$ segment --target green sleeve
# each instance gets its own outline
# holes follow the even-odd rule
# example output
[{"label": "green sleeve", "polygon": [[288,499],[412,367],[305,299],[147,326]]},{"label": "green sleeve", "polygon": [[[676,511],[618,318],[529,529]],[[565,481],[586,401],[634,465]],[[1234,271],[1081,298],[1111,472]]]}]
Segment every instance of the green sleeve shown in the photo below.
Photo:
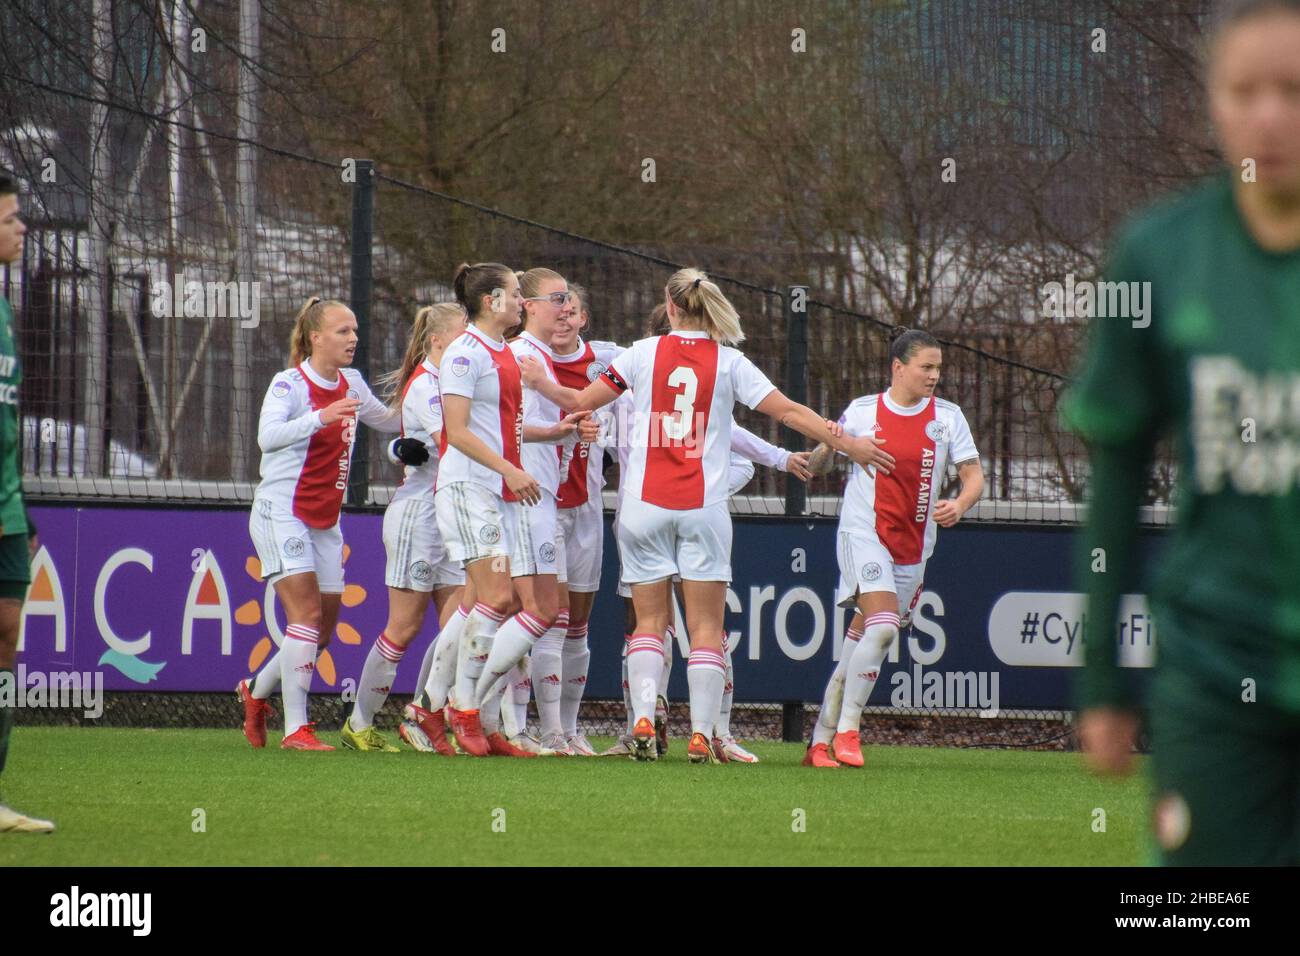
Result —
[{"label": "green sleeve", "polygon": [[[1090,448],[1091,492],[1086,525],[1082,537],[1082,553],[1077,556],[1077,589],[1087,595],[1088,615],[1084,634],[1085,664],[1078,681],[1079,706],[1083,709],[1107,706],[1129,710],[1138,704],[1132,671],[1119,666],[1117,620],[1121,596],[1135,590],[1140,570],[1137,560],[1138,533],[1137,516],[1146,484],[1149,455],[1135,449],[1095,445]],[[1104,571],[1093,571],[1093,566],[1101,566],[1095,557],[1099,549],[1105,560]]]},{"label": "green sleeve", "polygon": [[[1162,395],[1162,367],[1156,338],[1159,316],[1154,310],[1149,326],[1137,329],[1128,317],[1094,317],[1088,347],[1076,384],[1067,392],[1062,407],[1063,424],[1086,440],[1091,468],[1089,504],[1077,567],[1077,589],[1087,596],[1088,613],[1085,631],[1085,664],[1078,685],[1080,707],[1133,708],[1137,699],[1133,675],[1118,665],[1118,612],[1121,595],[1137,590],[1140,568],[1137,559],[1138,509],[1142,504],[1153,446],[1166,423]],[[1145,281],[1138,243],[1129,236],[1119,242],[1105,272],[1108,281]]]}]

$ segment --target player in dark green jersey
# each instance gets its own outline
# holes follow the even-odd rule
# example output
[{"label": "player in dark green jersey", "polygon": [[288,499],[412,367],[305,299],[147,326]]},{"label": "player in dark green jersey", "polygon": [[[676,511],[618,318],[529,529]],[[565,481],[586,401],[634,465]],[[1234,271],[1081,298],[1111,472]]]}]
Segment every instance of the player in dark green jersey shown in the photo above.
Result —
[{"label": "player in dark green jersey", "polygon": [[1155,440],[1172,433],[1179,462],[1176,528],[1149,588],[1159,629],[1158,661],[1147,706],[1152,743],[1153,823],[1159,861],[1170,865],[1300,864],[1300,0],[1233,0],[1220,4],[1207,45],[1209,105],[1228,169],[1185,195],[1143,212],[1119,235],[1106,269],[1107,286],[1096,290],[1111,314],[1097,313],[1079,381],[1065,401],[1064,420],[1088,441],[1092,465],[1092,495],[1081,565],[1089,605],[1080,733],[1091,766],[1105,774],[1129,770],[1138,723],[1132,673],[1116,665],[1116,621],[1120,595],[1136,590],[1136,517]]},{"label": "player in dark green jersey", "polygon": [[[4,769],[15,713],[15,667],[22,606],[30,580],[30,559],[35,547],[35,532],[26,515],[22,493],[20,459],[22,433],[17,394],[22,375],[13,333],[12,314],[7,300],[0,295],[0,774]],[[26,227],[20,218],[16,182],[0,169],[0,266],[20,259]],[[29,817],[10,809],[0,799],[0,832],[53,832],[52,822]]]}]

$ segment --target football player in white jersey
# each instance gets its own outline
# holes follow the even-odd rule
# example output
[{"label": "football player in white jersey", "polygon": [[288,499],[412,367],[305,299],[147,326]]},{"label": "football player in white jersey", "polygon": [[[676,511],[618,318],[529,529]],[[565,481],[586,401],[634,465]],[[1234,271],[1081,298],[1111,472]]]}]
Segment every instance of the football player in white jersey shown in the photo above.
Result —
[{"label": "football player in white jersey", "polygon": [[[577,756],[595,756],[595,751],[587,737],[578,730],[577,720],[589,670],[588,624],[599,584],[603,553],[604,529],[602,490],[604,485],[602,448],[594,442],[582,440],[576,446],[558,495],[559,523],[564,542],[569,606],[569,622],[562,653],[561,721],[566,744]],[[580,391],[603,371],[623,349],[612,342],[585,341],[580,334],[590,323],[589,298],[584,288],[569,282],[572,308],[558,315],[551,341],[553,366],[560,385]],[[609,409],[603,409],[594,419],[602,434],[609,432]]]},{"label": "football player in white jersey", "polygon": [[400,430],[401,410],[385,407],[351,366],[357,342],[357,320],[349,308],[339,301],[312,298],[299,310],[290,339],[290,368],[274,376],[264,399],[258,426],[262,479],[256,490],[249,525],[264,579],[271,581],[286,615],[285,641],[252,681],[241,681],[236,690],[245,710],[244,733],[254,747],[265,746],[269,695],[281,683],[285,714],[284,749],[334,750],[317,739],[307,713],[307,699],[317,655],[330,641],[337,622],[344,587],[343,540],[338,520],[348,481],[358,419],[382,433]]},{"label": "football player in white jersey", "polygon": [[[805,765],[824,767],[864,765],[860,745],[860,718],[890,647],[907,624],[922,590],[925,564],[934,549],[937,527],[952,527],[979,499],[985,487],[980,459],[965,418],[958,406],[934,395],[943,361],[938,341],[922,330],[903,330],[891,344],[891,384],[889,390],[854,400],[840,420],[847,436],[873,435],[883,440],[894,461],[874,468],[853,467],[845,493],[837,535],[840,580],[836,599],[842,606],[855,608],[861,615],[862,635],[853,641],[853,627],[828,685]],[[949,461],[955,465],[962,487],[956,499],[937,499]],[[824,475],[834,457],[832,448],[824,443],[813,452],[813,470]]]},{"label": "football player in white jersey", "polygon": [[460,606],[439,642],[456,643],[457,656],[451,702],[437,698],[435,683],[440,671],[436,654],[424,691],[425,706],[409,705],[404,716],[420,729],[433,748],[447,740],[442,708],[463,751],[475,756],[487,756],[494,750],[482,730],[475,692],[492,644],[506,620],[511,601],[509,566],[519,503],[535,503],[541,493],[535,480],[521,468],[522,392],[518,368],[504,334],[517,323],[521,304],[514,271],[499,263],[460,264],[452,281],[457,299],[468,315],[469,327],[444,350],[438,369],[444,421],[434,502],[438,528],[451,558],[465,568],[468,580]]},{"label": "football player in white jersey", "polygon": [[[515,273],[497,262],[460,266],[453,281],[458,301],[466,308],[471,324],[445,351],[440,366],[444,427],[435,503],[439,528],[452,558],[465,564],[468,580],[465,602],[474,601],[461,626],[453,700],[447,710],[452,732],[465,752],[474,755],[534,756],[512,745],[498,730],[486,735],[479,709],[514,663],[553,622],[556,611],[540,607],[535,589],[521,588],[522,608],[513,615],[512,567],[528,567],[533,560],[529,527],[520,510],[537,504],[546,492],[522,466],[521,448],[524,428],[523,388],[515,355],[505,340],[505,333],[519,323],[522,301]],[[556,430],[576,431],[578,415],[556,423]],[[419,726],[432,740],[440,728],[425,726],[429,719],[419,714]]]},{"label": "football player in white jersey", "polygon": [[[780,471],[788,471],[804,482],[811,476],[808,470],[809,453],[784,450],[770,444],[732,421],[731,449],[727,479],[728,497],[735,495],[753,478],[755,462]],[[734,690],[734,671],[730,646],[724,633],[722,645],[726,668],[724,690],[712,739],[714,752],[721,762],[758,763],[758,758],[739,743],[730,732],[730,713]],[[631,703],[626,664],[626,645],[636,633],[634,608],[628,587],[620,580],[618,592],[625,600],[626,631],[622,663],[622,681],[627,718],[627,733],[601,756],[632,756],[634,749],[632,735],[635,719]],[[664,662],[658,683],[655,712],[656,752],[660,757],[668,751],[667,694],[673,659],[674,626],[670,624],[664,644]],[[666,335],[670,330],[665,306],[661,302],[652,312],[646,328],[649,335]],[[618,415],[611,423],[621,467],[626,467],[629,449],[617,438],[626,430],[626,417],[624,413],[621,428]],[[683,603],[679,578],[675,584],[679,605]],[[615,406],[625,405],[628,400],[624,396]],[[622,502],[621,485],[617,504]]]},{"label": "football player in white jersey", "polygon": [[[355,704],[340,733],[344,746],[363,751],[396,751],[373,726],[374,718],[386,700],[402,657],[421,629],[432,598],[442,633],[464,589],[464,570],[449,558],[438,534],[433,496],[438,463],[436,458],[423,465],[409,465],[384,514],[383,537],[387,556],[386,577],[389,607],[386,625],[368,652],[358,683]],[[407,454],[433,449],[435,457],[442,431],[441,399],[438,384],[438,365],[445,347],[466,329],[465,312],[457,302],[444,302],[418,309],[402,365],[376,383],[389,388],[389,405],[402,411],[402,431],[394,446]],[[436,639],[426,654],[416,692],[423,691]]]},{"label": "football player in white jersey", "polygon": [[[533,693],[537,702],[541,734],[539,743],[526,736],[521,725],[512,727],[511,745],[530,752],[574,756],[564,737],[561,716],[563,650],[569,624],[565,544],[558,525],[557,496],[576,440],[593,441],[599,429],[587,413],[570,416],[524,379],[522,464],[537,480],[543,493],[537,505],[520,511],[518,529],[520,540],[510,563],[515,593],[524,609],[516,616],[522,625],[521,639],[513,644],[498,640],[480,683],[479,705],[485,730],[493,731],[502,694],[523,675],[511,672],[530,656]],[[564,278],[550,269],[536,268],[518,274],[523,305],[523,328],[508,344],[518,359],[532,359],[541,377],[558,388],[550,342],[558,318],[572,314],[573,303]]]},{"label": "football player in white jersey", "polygon": [[[637,341],[579,396],[576,410],[595,410],[631,390],[635,406],[625,498],[617,532],[625,578],[631,586],[638,632],[629,643],[628,670],[636,721],[632,733],[638,758],[652,760],[656,752],[652,719],[664,652],[663,640],[671,621],[673,575],[682,577],[685,616],[692,647],[688,664],[692,733],[687,753],[692,762],[717,763],[711,740],[725,684],[725,661],[721,648],[726,587],[730,580],[731,524],[727,506],[727,480],[734,404],[738,401],[816,440],[828,439],[825,421],[810,409],[786,398],[733,344],[744,340],[737,312],[714,282],[696,268],[675,272],[664,290],[671,334]],[[884,454],[871,436],[854,437],[829,435],[828,444],[867,466]]]}]

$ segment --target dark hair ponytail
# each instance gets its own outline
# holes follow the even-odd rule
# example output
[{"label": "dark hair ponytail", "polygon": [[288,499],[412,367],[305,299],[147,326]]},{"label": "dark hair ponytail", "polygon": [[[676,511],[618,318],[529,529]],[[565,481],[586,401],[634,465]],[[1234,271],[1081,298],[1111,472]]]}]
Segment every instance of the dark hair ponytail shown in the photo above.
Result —
[{"label": "dark hair ponytail", "polygon": [[483,262],[474,264],[462,263],[457,267],[452,280],[454,292],[457,300],[465,310],[471,321],[478,317],[482,309],[482,300],[484,296],[491,296],[495,290],[505,288],[506,278],[513,273],[507,266],[494,262]]},{"label": "dark hair ponytail", "polygon": [[891,362],[895,359],[906,365],[921,348],[941,348],[939,341],[929,333],[923,330],[895,326],[890,333],[890,354]]}]

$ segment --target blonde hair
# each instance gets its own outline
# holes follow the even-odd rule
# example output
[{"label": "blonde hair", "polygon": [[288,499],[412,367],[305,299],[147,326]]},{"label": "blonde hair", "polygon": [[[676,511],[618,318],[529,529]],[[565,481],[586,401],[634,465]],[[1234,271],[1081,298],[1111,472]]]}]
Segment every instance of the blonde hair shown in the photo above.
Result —
[{"label": "blonde hair", "polygon": [[337,300],[312,297],[305,302],[296,315],[290,338],[290,354],[289,363],[291,367],[296,367],[311,356],[311,347],[310,336],[312,332],[321,331],[321,319],[329,309],[336,307],[347,309],[347,304]]},{"label": "blonde hair", "polygon": [[712,339],[723,344],[734,345],[744,341],[745,336],[741,327],[738,313],[716,284],[710,280],[704,272],[695,268],[687,268],[677,271],[669,280],[665,290],[676,308],[681,311],[689,323],[701,326]]},{"label": "blonde hair", "polygon": [[[563,276],[547,268],[538,267],[529,270],[516,272],[521,294],[525,299],[539,296],[542,284],[547,281],[556,280],[567,283]],[[528,314],[525,306],[521,322],[507,333],[507,339],[515,338],[524,331],[527,325]]]},{"label": "blonde hair", "polygon": [[415,315],[410,338],[402,363],[398,368],[383,375],[376,382],[377,388],[387,390],[386,401],[389,406],[395,408],[400,406],[406,382],[420,363],[424,361],[429,352],[429,340],[432,335],[445,333],[453,322],[464,319],[465,311],[458,302],[442,302],[420,308]]},{"label": "blonde hair", "polygon": [[567,283],[563,276],[550,269],[539,267],[516,273],[520,286],[521,295],[525,298],[534,298],[540,295],[540,290],[544,281],[557,280]]}]

